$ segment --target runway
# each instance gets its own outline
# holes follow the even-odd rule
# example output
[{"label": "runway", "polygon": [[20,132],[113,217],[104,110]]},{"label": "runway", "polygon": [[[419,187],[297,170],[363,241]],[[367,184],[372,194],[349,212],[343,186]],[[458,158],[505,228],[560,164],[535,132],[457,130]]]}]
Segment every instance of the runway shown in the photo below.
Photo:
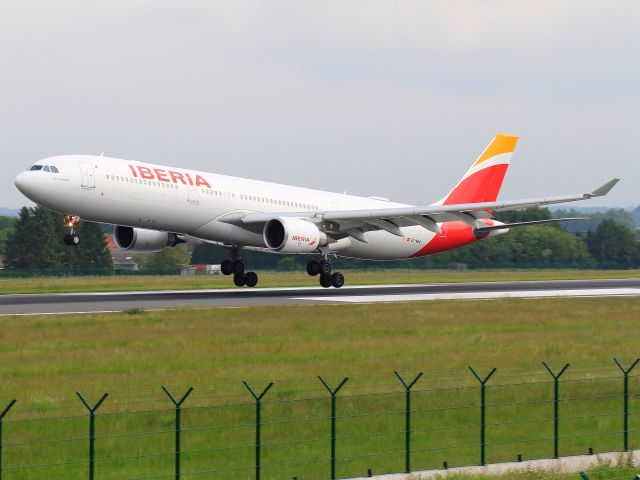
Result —
[{"label": "runway", "polygon": [[262,305],[292,305],[335,304],[466,299],[475,300],[506,297],[541,298],[553,297],[640,296],[640,278],[636,279],[600,280],[533,281],[525,282],[485,282],[463,283],[360,286],[346,286],[340,289],[324,289],[320,287],[190,290],[184,291],[116,292],[0,295],[0,316],[17,315],[114,312],[135,308],[153,310],[186,307],[242,307]]}]

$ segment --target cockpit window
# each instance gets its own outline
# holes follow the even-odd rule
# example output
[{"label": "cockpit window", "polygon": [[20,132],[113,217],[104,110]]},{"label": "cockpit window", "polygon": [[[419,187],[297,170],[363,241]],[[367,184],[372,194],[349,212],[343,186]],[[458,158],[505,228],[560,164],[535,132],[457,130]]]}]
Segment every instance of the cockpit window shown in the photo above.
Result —
[{"label": "cockpit window", "polygon": [[59,173],[59,170],[54,166],[50,166],[50,171],[53,173]]},{"label": "cockpit window", "polygon": [[42,170],[43,166],[41,165],[33,165],[30,170],[33,171],[37,171]]},{"label": "cockpit window", "polygon": [[49,166],[47,165],[45,165],[42,170],[46,172],[50,172]]}]

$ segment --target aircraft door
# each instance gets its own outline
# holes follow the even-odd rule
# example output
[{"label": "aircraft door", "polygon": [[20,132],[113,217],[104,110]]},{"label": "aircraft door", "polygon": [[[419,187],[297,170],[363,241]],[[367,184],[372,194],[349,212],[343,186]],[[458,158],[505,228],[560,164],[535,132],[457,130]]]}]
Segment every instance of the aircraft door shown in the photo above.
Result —
[{"label": "aircraft door", "polygon": [[95,183],[94,164],[87,162],[80,163],[81,177],[81,188],[95,188]]},{"label": "aircraft door", "polygon": [[187,189],[187,199],[188,203],[195,204],[199,203],[198,192],[198,188],[193,186],[188,186]]}]

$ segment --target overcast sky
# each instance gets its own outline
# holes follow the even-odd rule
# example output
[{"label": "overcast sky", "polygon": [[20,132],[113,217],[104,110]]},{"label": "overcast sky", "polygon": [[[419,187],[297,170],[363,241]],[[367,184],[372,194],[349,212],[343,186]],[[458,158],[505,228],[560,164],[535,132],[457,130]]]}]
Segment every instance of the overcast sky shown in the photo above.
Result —
[{"label": "overcast sky", "polygon": [[421,1],[292,1],[134,0],[101,2],[81,0],[0,0],[0,155],[3,171],[0,206],[17,207],[27,203],[12,184],[14,176],[38,158],[59,154],[82,153],[100,154],[349,193],[390,197],[395,200],[423,204],[438,200],[460,177],[497,131],[522,136],[500,197],[504,199],[583,192],[619,175],[622,181],[606,199],[580,205],[640,205],[638,190],[640,169],[640,3],[629,1]]}]

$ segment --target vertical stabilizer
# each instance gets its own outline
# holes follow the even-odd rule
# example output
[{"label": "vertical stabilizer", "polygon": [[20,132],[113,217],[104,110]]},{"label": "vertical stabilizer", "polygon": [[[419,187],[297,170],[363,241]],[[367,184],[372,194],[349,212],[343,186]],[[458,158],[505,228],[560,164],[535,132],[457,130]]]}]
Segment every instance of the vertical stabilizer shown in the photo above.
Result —
[{"label": "vertical stabilizer", "polygon": [[502,134],[497,134],[489,145],[472,165],[463,177],[444,199],[437,203],[442,205],[467,203],[494,202],[497,198],[518,140],[517,136]]}]

